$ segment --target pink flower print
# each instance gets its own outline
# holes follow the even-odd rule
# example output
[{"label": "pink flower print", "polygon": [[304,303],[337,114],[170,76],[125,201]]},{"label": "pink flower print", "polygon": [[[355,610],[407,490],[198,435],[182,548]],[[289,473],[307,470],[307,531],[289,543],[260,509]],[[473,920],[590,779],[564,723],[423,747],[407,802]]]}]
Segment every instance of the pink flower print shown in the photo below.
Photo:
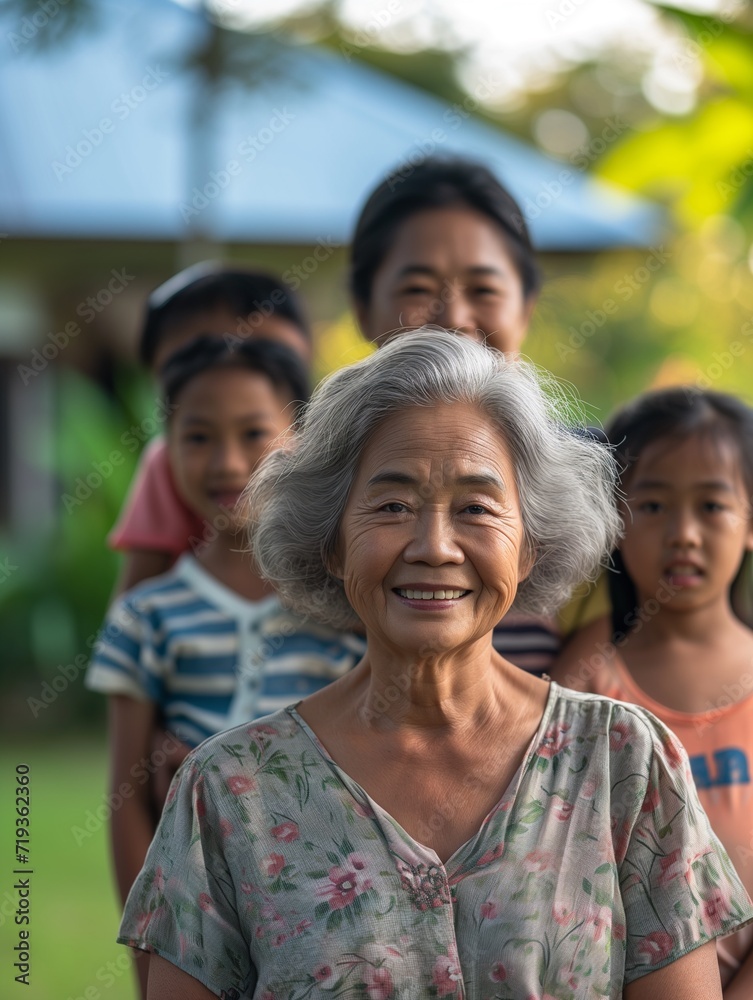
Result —
[{"label": "pink flower print", "polygon": [[538,755],[544,757],[551,758],[567,748],[573,741],[566,734],[570,727],[570,723],[556,723],[547,730],[537,750]]},{"label": "pink flower print", "polygon": [[271,853],[266,858],[262,859],[261,864],[262,869],[268,877],[278,876],[285,866],[285,860],[284,856],[276,853]]},{"label": "pink flower print", "polygon": [[248,775],[233,775],[226,779],[227,786],[231,793],[237,796],[243,794],[256,789],[256,781]]},{"label": "pink flower print", "polygon": [[494,920],[498,915],[498,909],[496,904],[492,900],[488,900],[481,904],[480,911],[482,919]]},{"label": "pink flower print", "polygon": [[555,804],[554,811],[556,818],[562,821],[566,821],[569,820],[573,811],[573,804],[563,800],[560,800],[559,804]]},{"label": "pink flower print", "polygon": [[587,923],[592,929],[591,933],[594,941],[600,941],[605,928],[610,927],[612,918],[612,912],[610,908],[602,906],[591,910],[587,919]]},{"label": "pink flower print", "polygon": [[501,857],[504,851],[504,843],[500,842],[492,849],[488,850],[480,857],[476,863],[478,867],[490,864],[493,861]]},{"label": "pink flower print", "polygon": [[537,848],[527,854],[523,860],[523,864],[529,872],[541,872],[553,867],[553,860],[551,852]]},{"label": "pink flower print", "polygon": [[269,990],[265,990],[261,995],[260,1000],[276,1000],[275,995]]},{"label": "pink flower print", "polygon": [[412,866],[403,861],[400,867],[401,883],[415,907],[422,912],[451,902],[448,883],[442,871],[435,866],[427,866],[423,864]]},{"label": "pink flower print", "polygon": [[670,732],[666,732],[662,737],[662,744],[667,760],[671,767],[675,770],[679,769],[683,763],[683,749],[678,739]]},{"label": "pink flower print", "polygon": [[314,968],[312,975],[318,983],[325,987],[331,986],[336,981],[336,974],[330,966],[325,964],[323,964]]},{"label": "pink flower print", "polygon": [[394,994],[394,986],[391,973],[387,967],[369,967],[364,976],[364,984],[366,987],[367,994],[370,1000],[389,1000]]},{"label": "pink flower print", "polygon": [[263,735],[274,736],[278,735],[277,729],[265,724],[255,724],[247,731],[249,735],[261,734]]},{"label": "pink flower print", "polygon": [[441,997],[455,995],[458,990],[458,985],[462,980],[462,973],[457,958],[448,956],[439,956],[435,962],[432,978],[433,983],[437,990],[437,996]]},{"label": "pink flower print", "polygon": [[598,781],[594,779],[586,779],[581,786],[579,793],[580,797],[586,800],[591,800],[596,793],[599,787]]},{"label": "pink flower print", "polygon": [[198,898],[198,904],[201,909],[206,912],[211,913],[215,912],[213,901],[210,895],[204,892],[201,892]]},{"label": "pink flower print", "polygon": [[353,807],[355,813],[363,818],[369,819],[374,818],[375,815],[370,806],[356,802]]},{"label": "pink flower print", "polygon": [[730,912],[730,906],[728,900],[719,888],[714,888],[711,895],[704,899],[702,909],[702,914],[705,927],[709,933],[715,933],[722,929],[724,923]]},{"label": "pink flower print", "polygon": [[203,818],[206,814],[206,806],[202,794],[198,791],[195,798],[195,809],[196,813],[199,818]]},{"label": "pink flower print", "polygon": [[552,911],[553,919],[561,926],[566,926],[574,920],[575,916],[574,912],[567,907],[564,903],[555,903]]},{"label": "pink flower print", "polygon": [[624,723],[616,723],[610,728],[609,741],[611,750],[617,752],[621,751],[627,743],[630,731],[628,725]]},{"label": "pink flower print", "polygon": [[507,978],[507,972],[505,966],[500,962],[496,962],[492,967],[489,974],[489,977],[492,982],[504,982]]},{"label": "pink flower print", "polygon": [[231,835],[233,831],[233,827],[230,821],[226,818],[221,818],[219,822],[220,829],[222,837],[225,838]]},{"label": "pink flower print", "polygon": [[675,849],[668,855],[659,859],[660,865],[660,871],[658,879],[658,884],[663,886],[668,884],[677,877],[686,873],[686,862],[682,857],[679,849]]},{"label": "pink flower print", "polygon": [[312,922],[308,919],[304,919],[297,924],[295,928],[294,934],[299,935],[303,933],[312,926]]},{"label": "pink flower print", "polygon": [[342,867],[332,867],[329,872],[329,881],[317,891],[317,895],[326,897],[332,910],[342,909],[351,904],[356,896],[358,888],[358,876],[354,870]]},{"label": "pink flower print", "polygon": [[162,891],[164,889],[165,881],[163,872],[161,866],[158,866],[155,871],[152,883],[153,888],[158,891]]},{"label": "pink flower print", "polygon": [[290,821],[286,821],[270,829],[270,832],[275,839],[282,842],[291,842],[300,838],[299,829],[297,823]]},{"label": "pink flower print", "polygon": [[641,807],[641,812],[646,813],[653,813],[659,805],[660,801],[660,795],[657,787],[653,786],[647,790],[644,800]]},{"label": "pink flower print", "polygon": [[670,934],[664,931],[655,931],[646,936],[638,943],[637,950],[653,965],[663,961],[671,952],[674,946],[674,941]]},{"label": "pink flower print", "polygon": [[625,925],[621,924],[613,924],[611,931],[612,937],[615,940],[621,941],[625,940],[626,936],[626,929]]},{"label": "pink flower print", "polygon": [[618,826],[618,822],[615,817],[612,822],[612,831],[615,860],[618,865],[622,863],[626,855],[631,833],[631,828],[629,820],[624,820]]}]

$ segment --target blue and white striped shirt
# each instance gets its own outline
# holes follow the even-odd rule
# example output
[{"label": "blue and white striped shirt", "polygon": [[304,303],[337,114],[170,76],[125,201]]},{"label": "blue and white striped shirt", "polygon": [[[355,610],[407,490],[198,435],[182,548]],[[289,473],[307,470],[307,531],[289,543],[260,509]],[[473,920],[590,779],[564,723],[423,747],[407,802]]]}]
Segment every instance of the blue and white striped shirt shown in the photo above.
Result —
[{"label": "blue and white striped shirt", "polygon": [[[349,670],[361,656],[358,649],[342,643],[333,630],[303,624],[300,618],[282,609],[275,595],[256,602],[248,601],[210,575],[191,555],[185,554],[169,572],[133,588],[113,605],[101,632],[86,677],[86,687],[108,695],[120,694],[157,703],[163,725],[191,747],[229,726],[229,711],[241,721],[251,721],[314,693]],[[235,703],[239,678],[243,678],[241,704]]]}]

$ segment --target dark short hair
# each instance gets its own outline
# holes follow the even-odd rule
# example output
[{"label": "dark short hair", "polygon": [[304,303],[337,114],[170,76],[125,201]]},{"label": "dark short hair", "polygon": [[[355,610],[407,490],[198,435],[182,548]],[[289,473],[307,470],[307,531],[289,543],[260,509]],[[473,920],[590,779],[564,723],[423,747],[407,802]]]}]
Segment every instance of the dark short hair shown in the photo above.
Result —
[{"label": "dark short hair", "polygon": [[149,367],[153,364],[159,345],[165,334],[195,314],[223,308],[244,319],[252,313],[281,316],[298,327],[304,339],[311,341],[311,331],[300,301],[288,286],[278,278],[265,272],[228,266],[216,261],[206,261],[188,268],[169,279],[152,292],[148,300],[139,345],[140,360]]},{"label": "dark short hair", "polygon": [[261,338],[244,341],[236,346],[229,346],[219,337],[206,333],[195,338],[171,355],[160,371],[160,379],[166,403],[173,403],[188,383],[205,372],[218,369],[246,369],[266,376],[275,388],[289,393],[294,403],[292,423],[297,420],[311,393],[307,369],[294,350],[279,342]]},{"label": "dark short hair", "polygon": [[[753,498],[753,409],[732,395],[687,386],[649,392],[637,398],[615,414],[606,427],[607,435],[614,449],[623,485],[645,448],[663,439],[682,441],[693,435],[700,435],[716,443],[730,442],[739,454],[742,476],[748,496]],[[624,637],[632,626],[625,624],[638,608],[638,594],[618,549],[613,555],[613,572],[608,573],[608,579],[612,613],[612,638]],[[731,587],[735,590],[749,560],[745,558]],[[751,625],[749,610],[744,623]],[[736,607],[736,612],[741,618],[743,609]]]},{"label": "dark short hair", "polygon": [[409,217],[421,211],[461,205],[467,206],[484,215],[499,228],[519,273],[525,298],[537,294],[541,284],[541,276],[524,216],[518,203],[487,167],[480,163],[460,157],[428,157],[414,166],[397,168],[371,193],[358,218],[351,246],[349,284],[354,300],[365,304],[369,303],[375,275],[394,242],[401,226]]}]

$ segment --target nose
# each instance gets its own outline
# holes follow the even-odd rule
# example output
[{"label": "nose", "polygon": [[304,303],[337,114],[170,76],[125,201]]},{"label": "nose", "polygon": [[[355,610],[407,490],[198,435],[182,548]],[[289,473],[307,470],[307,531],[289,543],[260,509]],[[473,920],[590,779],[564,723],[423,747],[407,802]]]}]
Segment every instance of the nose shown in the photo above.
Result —
[{"label": "nose", "polygon": [[445,285],[436,306],[438,313],[436,320],[437,324],[448,329],[454,329],[466,334],[475,333],[477,325],[472,307],[465,294],[464,289],[455,286]]},{"label": "nose", "polygon": [[459,564],[465,561],[464,552],[455,539],[450,518],[441,510],[424,505],[414,523],[415,527],[412,537],[403,552],[403,557],[406,563],[439,566],[447,564]]},{"label": "nose", "polygon": [[701,544],[701,536],[699,520],[691,509],[682,508],[675,511],[667,521],[667,542],[671,547],[680,549],[689,548],[698,548]]},{"label": "nose", "polygon": [[248,474],[248,461],[244,450],[238,441],[228,438],[218,442],[213,450],[211,464],[213,473],[222,473],[231,476],[242,476]]}]

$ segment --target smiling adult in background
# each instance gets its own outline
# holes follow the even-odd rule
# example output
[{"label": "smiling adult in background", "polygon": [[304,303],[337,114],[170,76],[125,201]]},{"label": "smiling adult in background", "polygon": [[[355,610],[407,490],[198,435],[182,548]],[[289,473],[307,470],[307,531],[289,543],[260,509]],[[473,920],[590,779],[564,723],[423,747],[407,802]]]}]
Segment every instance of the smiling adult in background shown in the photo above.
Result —
[{"label": "smiling adult in background", "polygon": [[[452,329],[512,356],[517,356],[525,338],[541,284],[541,275],[523,213],[517,202],[486,166],[464,158],[426,158],[406,174],[404,170],[390,175],[370,194],[358,218],[351,246],[349,282],[354,311],[365,336],[379,346],[406,330],[430,324]],[[562,643],[562,631],[556,618],[512,613],[495,628],[494,648],[517,665],[537,674],[543,674],[553,663]]]}]

